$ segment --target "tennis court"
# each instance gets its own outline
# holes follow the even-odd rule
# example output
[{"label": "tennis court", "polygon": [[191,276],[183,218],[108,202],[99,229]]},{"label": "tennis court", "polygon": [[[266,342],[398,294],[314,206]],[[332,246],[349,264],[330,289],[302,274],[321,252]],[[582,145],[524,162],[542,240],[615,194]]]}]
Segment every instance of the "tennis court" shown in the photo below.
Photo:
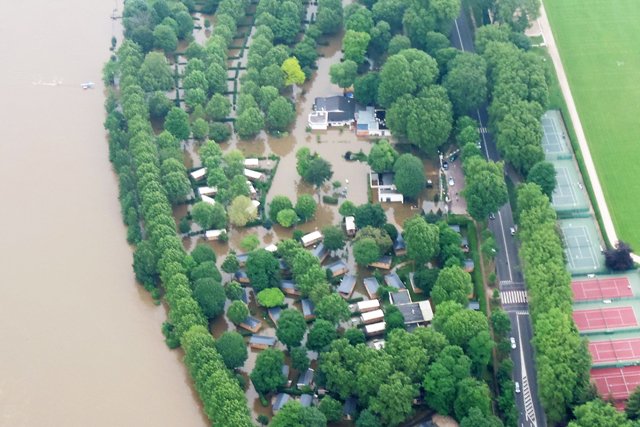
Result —
[{"label": "tennis court", "polygon": [[626,277],[620,277],[616,278],[595,279],[572,281],[572,288],[575,301],[584,301],[610,299],[629,297],[633,296],[631,285],[629,281]]},{"label": "tennis court", "polygon": [[585,310],[575,310],[573,313],[573,318],[579,331],[606,330],[629,327],[633,326],[637,326],[637,321],[633,307],[616,307],[614,308],[605,308]]},{"label": "tennis court", "polygon": [[585,213],[589,211],[589,203],[586,191],[582,182],[582,178],[573,160],[553,160],[552,163],[556,172],[557,185],[552,195],[552,206],[559,212],[568,211],[576,213]]},{"label": "tennis court", "polygon": [[598,272],[603,270],[604,266],[604,258],[600,249],[601,245],[595,225],[595,221],[590,218],[576,218],[559,221],[565,245],[565,249],[567,256],[568,267],[572,274],[585,274]]},{"label": "tennis court", "polygon": [[548,158],[553,157],[570,155],[571,152],[568,145],[568,141],[559,110],[551,110],[544,113],[541,120],[543,131],[543,137],[542,146],[544,151]]},{"label": "tennis court", "polygon": [[640,360],[640,338],[635,338],[633,339],[626,339],[589,342],[589,350],[592,356],[592,360],[594,364],[601,363],[607,363]]},{"label": "tennis court", "polygon": [[630,366],[621,368],[598,368],[591,369],[591,379],[595,384],[600,396],[606,399],[610,397],[616,400],[622,400],[627,399],[632,392],[640,385],[640,366]]}]

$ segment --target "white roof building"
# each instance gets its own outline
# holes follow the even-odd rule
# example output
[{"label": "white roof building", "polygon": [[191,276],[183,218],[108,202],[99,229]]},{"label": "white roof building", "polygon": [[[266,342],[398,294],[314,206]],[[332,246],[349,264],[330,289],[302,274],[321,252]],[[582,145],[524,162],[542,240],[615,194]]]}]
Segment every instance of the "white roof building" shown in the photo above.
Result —
[{"label": "white roof building", "polygon": [[253,181],[263,181],[267,178],[266,177],[263,173],[249,169],[244,168],[244,176],[250,180]]},{"label": "white roof building", "polygon": [[203,202],[213,205],[216,203],[214,199],[206,195],[201,195],[201,198]]},{"label": "white roof building", "polygon": [[307,247],[320,241],[323,239],[323,234],[319,231],[314,231],[303,236],[301,239],[303,246]]},{"label": "white roof building", "polygon": [[204,186],[202,187],[198,187],[198,192],[200,196],[206,195],[207,196],[213,196],[217,194],[217,188],[215,187]]},{"label": "white roof building", "polygon": [[361,314],[361,319],[363,324],[369,324],[373,323],[380,322],[384,319],[384,312],[380,309],[379,309],[367,312]]},{"label": "white roof building", "polygon": [[259,166],[259,159],[255,158],[249,158],[244,160],[244,166],[247,167],[251,167],[258,168]]},{"label": "white roof building", "polygon": [[356,308],[358,312],[363,313],[379,309],[380,307],[380,301],[376,299],[371,299],[373,300],[367,300],[356,303]]},{"label": "white roof building", "polygon": [[207,170],[206,168],[201,168],[191,172],[190,175],[193,179],[197,181],[201,179],[206,176]]},{"label": "white roof building", "polygon": [[365,334],[368,336],[378,335],[384,333],[384,332],[386,328],[386,324],[383,320],[383,322],[375,323],[367,325],[365,325],[364,330]]},{"label": "white roof building", "polygon": [[215,230],[209,230],[205,232],[205,237],[207,241],[219,240],[220,236],[224,233],[226,233],[226,229],[219,229]]}]

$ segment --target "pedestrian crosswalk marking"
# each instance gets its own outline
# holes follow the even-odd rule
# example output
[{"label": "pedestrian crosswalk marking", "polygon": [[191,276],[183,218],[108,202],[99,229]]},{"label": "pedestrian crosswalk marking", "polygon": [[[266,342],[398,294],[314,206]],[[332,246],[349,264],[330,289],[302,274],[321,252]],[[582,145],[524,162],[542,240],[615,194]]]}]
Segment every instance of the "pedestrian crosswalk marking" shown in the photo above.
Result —
[{"label": "pedestrian crosswalk marking", "polygon": [[532,424],[536,425],[536,421],[535,410],[534,408],[531,394],[527,376],[525,375],[522,379],[522,385],[523,397],[525,409],[526,417]]},{"label": "pedestrian crosswalk marking", "polygon": [[527,294],[525,290],[512,290],[508,291],[501,292],[501,298],[503,304],[520,304],[528,302]]},{"label": "pedestrian crosswalk marking", "polygon": [[484,134],[488,133],[488,129],[485,127],[479,127],[478,129],[479,133]]}]

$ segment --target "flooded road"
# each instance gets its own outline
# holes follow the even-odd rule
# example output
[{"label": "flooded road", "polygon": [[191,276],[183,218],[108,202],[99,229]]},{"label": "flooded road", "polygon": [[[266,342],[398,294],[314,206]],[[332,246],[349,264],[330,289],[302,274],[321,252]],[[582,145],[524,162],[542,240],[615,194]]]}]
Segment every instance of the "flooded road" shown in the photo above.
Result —
[{"label": "flooded road", "polygon": [[[52,2],[37,0],[29,2],[4,2],[0,22],[0,54],[4,60],[0,72],[0,116],[0,194],[2,198],[0,245],[0,299],[2,306],[0,313],[0,426],[202,426],[206,423],[178,352],[166,349],[160,327],[166,316],[164,308],[153,305],[148,295],[135,282],[131,267],[132,257],[120,215],[116,179],[108,162],[107,143],[102,125],[104,118],[101,67],[108,58],[113,25],[110,19],[114,0]],[[95,90],[80,90],[80,83],[89,79],[97,83]],[[55,80],[64,82],[57,86],[46,86]]]}]

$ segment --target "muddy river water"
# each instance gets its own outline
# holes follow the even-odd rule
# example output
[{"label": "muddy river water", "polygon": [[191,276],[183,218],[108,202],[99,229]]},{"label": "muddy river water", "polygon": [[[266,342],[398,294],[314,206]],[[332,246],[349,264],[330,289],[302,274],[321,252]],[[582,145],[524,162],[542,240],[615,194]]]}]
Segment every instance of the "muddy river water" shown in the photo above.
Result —
[{"label": "muddy river water", "polygon": [[[109,163],[104,130],[103,89],[100,80],[102,64],[109,58],[108,46],[114,27],[110,19],[114,0],[50,2],[52,1],[3,1],[0,16],[0,95],[0,196],[2,200],[0,246],[0,426],[205,426],[206,422],[178,352],[166,349],[160,327],[167,314],[163,307],[154,306],[147,293],[135,283],[131,267],[132,257],[120,216],[116,180]],[[96,89],[83,91],[79,83],[89,80],[96,82]]]}]

